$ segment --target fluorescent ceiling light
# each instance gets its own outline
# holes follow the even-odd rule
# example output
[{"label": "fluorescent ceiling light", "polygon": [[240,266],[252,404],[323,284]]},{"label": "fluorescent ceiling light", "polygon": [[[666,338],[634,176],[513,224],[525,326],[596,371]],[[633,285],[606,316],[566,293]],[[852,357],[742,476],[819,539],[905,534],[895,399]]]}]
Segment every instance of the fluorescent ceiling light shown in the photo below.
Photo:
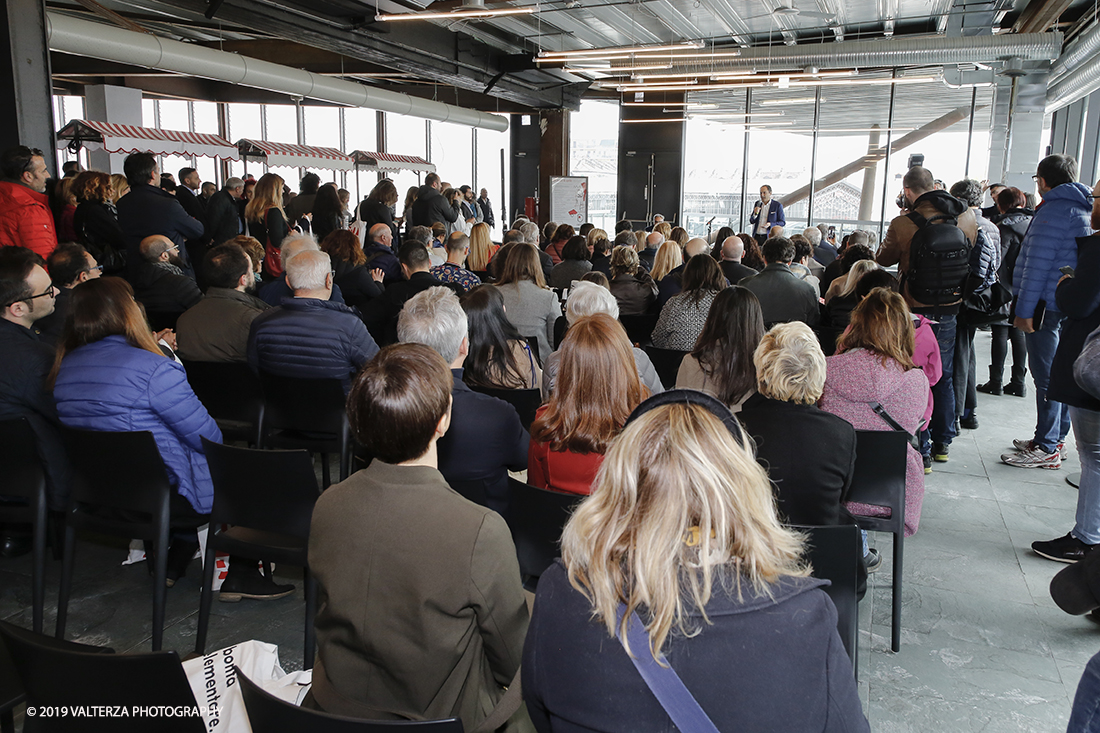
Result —
[{"label": "fluorescent ceiling light", "polygon": [[740,112],[715,111],[711,112],[703,112],[693,113],[689,116],[698,117],[709,117],[713,116],[722,117],[776,117],[785,116],[785,113],[781,111],[777,112],[752,112],[746,113]]},{"label": "fluorescent ceiling light", "polygon": [[620,102],[621,106],[638,107],[683,107],[691,109],[716,109],[719,105],[716,103],[667,102]]},{"label": "fluorescent ceiling light", "polygon": [[[816,97],[800,97],[802,98],[782,99],[772,99],[759,101],[753,103],[759,106],[779,106],[814,103],[816,101]],[[826,100],[822,99],[823,103]]]},{"label": "fluorescent ceiling light", "polygon": [[533,14],[537,8],[533,7],[514,8],[457,10],[450,12],[439,12],[419,13],[415,12],[394,14],[375,14],[375,20],[380,22],[389,21],[448,19],[472,19],[521,14]]},{"label": "fluorescent ceiling light", "polygon": [[828,86],[861,85],[881,85],[926,83],[939,81],[939,77],[935,76],[924,76],[922,77],[908,77],[881,79],[863,79],[839,80],[807,81],[791,81],[789,86]]},{"label": "fluorescent ceiling light", "polygon": [[619,123],[658,123],[675,122],[680,123],[684,122],[686,118],[680,117],[676,117],[674,118],[664,118],[642,119],[634,119],[630,120],[620,119]]},{"label": "fluorescent ceiling light", "polygon": [[857,71],[823,71],[816,74],[800,73],[770,73],[757,74],[731,73],[727,74],[719,73],[711,73],[710,80],[755,80],[766,81],[775,80],[783,77],[791,79],[809,78],[844,77],[856,76]]},{"label": "fluorescent ceiling light", "polygon": [[[688,81],[650,84],[646,83],[619,83],[613,82],[599,83],[595,85],[602,88],[613,88],[621,92],[642,91],[704,91],[746,88],[776,88],[776,84],[769,82],[753,83],[699,84],[694,80]],[[939,77],[929,76],[925,77],[910,77],[891,79],[870,79],[791,81],[785,86],[791,87],[841,86],[906,84],[926,83],[939,81]],[[776,101],[775,104],[788,104],[792,102]],[[777,87],[786,88],[783,84]]]},{"label": "fluorescent ceiling light", "polygon": [[558,51],[540,51],[537,58],[541,61],[563,60],[577,58],[607,57],[611,58],[618,57],[703,48],[704,44],[698,41],[687,41],[675,44],[651,46],[634,46]]},{"label": "fluorescent ceiling light", "polygon": [[820,127],[818,129],[819,134],[836,133],[867,132],[877,131],[880,132],[911,132],[916,128],[852,128],[824,129]]},{"label": "fluorescent ceiling light", "polygon": [[[562,68],[563,71],[573,73],[603,73],[611,75],[625,75],[629,72],[637,71],[658,70],[663,70],[672,68],[672,63],[666,63],[662,64],[648,64],[618,67],[602,66],[593,66],[589,67],[581,66],[566,66]],[[568,63],[576,64],[588,61],[587,59],[574,59]]]}]

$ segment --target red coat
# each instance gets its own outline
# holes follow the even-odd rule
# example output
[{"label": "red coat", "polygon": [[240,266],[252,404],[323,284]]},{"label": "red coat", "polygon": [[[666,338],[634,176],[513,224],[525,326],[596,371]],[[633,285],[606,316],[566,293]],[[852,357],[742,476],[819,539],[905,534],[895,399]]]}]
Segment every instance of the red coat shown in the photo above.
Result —
[{"label": "red coat", "polygon": [[[597,473],[604,458],[603,454],[594,453],[582,454],[565,451],[551,451],[549,444],[536,442],[532,437],[528,453],[528,470],[527,483],[535,487],[562,492],[583,495],[589,495]],[[536,414],[536,419],[542,415],[547,408],[543,405]]]},{"label": "red coat", "polygon": [[57,239],[53,217],[46,194],[37,192],[18,183],[7,181],[0,181],[0,246],[22,246],[30,249],[46,259],[57,246]]}]

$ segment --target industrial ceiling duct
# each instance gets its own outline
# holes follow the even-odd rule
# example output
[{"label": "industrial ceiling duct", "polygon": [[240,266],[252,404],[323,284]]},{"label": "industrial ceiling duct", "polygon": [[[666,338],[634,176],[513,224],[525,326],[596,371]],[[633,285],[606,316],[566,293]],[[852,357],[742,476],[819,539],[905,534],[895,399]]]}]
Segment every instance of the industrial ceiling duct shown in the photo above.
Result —
[{"label": "industrial ceiling duct", "polygon": [[47,10],[46,18],[49,49],[55,51],[220,81],[343,105],[362,107],[432,120],[466,125],[500,132],[508,129],[507,117],[415,97],[235,54],[128,30]]},{"label": "industrial ceiling duct", "polygon": [[1077,37],[1057,59],[1051,67],[1050,78],[1052,83],[1066,74],[1072,71],[1088,59],[1100,52],[1100,22],[1094,22],[1086,32]]},{"label": "industrial ceiling duct", "polygon": [[1100,88],[1100,55],[1096,55],[1090,60],[1086,62],[1048,86],[1046,100],[1046,113],[1050,114],[1059,109],[1069,105],[1090,94]]}]

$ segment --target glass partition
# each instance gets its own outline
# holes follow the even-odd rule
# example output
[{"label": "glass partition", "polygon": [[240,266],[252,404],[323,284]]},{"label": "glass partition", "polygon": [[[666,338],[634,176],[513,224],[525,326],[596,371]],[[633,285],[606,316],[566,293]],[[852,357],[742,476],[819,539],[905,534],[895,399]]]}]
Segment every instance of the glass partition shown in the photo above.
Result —
[{"label": "glass partition", "polygon": [[[749,134],[745,204],[739,230],[752,233],[749,218],[760,196],[759,191],[763,185],[771,185],[773,197],[780,201],[809,187],[813,152],[813,104],[791,103],[792,99],[802,99],[815,96],[803,86],[796,91],[778,88],[761,88],[752,90],[751,119],[747,129]],[[794,211],[786,211],[787,233],[806,228],[807,212],[796,207]]]},{"label": "glass partition", "polygon": [[[476,190],[486,189],[491,203],[496,224],[493,231],[493,237],[498,240],[513,217],[512,212],[516,204],[505,200],[506,193],[510,190],[508,186],[510,171],[510,131],[499,132],[483,129],[476,129],[477,145],[474,176]],[[508,222],[501,222],[502,212],[509,211]],[[504,163],[503,174],[501,166],[502,154]]]},{"label": "glass partition", "polygon": [[741,232],[742,185],[744,169],[745,115],[746,92],[730,89],[688,96],[684,154],[684,226],[691,236],[709,236],[726,225]]},{"label": "glass partition", "polygon": [[[261,112],[261,105],[255,104],[227,103],[227,110],[229,141],[235,143],[243,138],[254,139],[263,139]],[[263,165],[254,162],[230,161],[230,176],[243,177],[246,172],[257,178],[264,173]]]},{"label": "glass partition", "polygon": [[464,185],[473,185],[473,140],[471,127],[452,123],[430,122],[431,148],[434,163],[443,182],[449,183],[456,189]]},{"label": "glass partition", "polygon": [[616,218],[617,198],[619,107],[616,102],[581,101],[580,111],[571,113],[570,124],[570,175],[588,177],[588,221],[613,236]]},{"label": "glass partition", "polygon": [[[358,150],[378,152],[377,127],[377,110],[361,108],[346,108],[341,111],[344,116],[346,154]],[[376,173],[351,171],[347,174],[345,187],[351,192],[351,202],[358,202],[362,200],[378,180]]]},{"label": "glass partition", "polygon": [[[385,113],[386,145],[385,152],[394,154],[418,156],[429,160],[426,149],[426,120],[389,113]],[[391,178],[398,190],[399,196],[398,209],[403,209],[403,205],[408,189],[414,186],[419,187],[424,175],[409,171],[403,171],[392,174]],[[365,194],[369,192],[364,179]]]}]

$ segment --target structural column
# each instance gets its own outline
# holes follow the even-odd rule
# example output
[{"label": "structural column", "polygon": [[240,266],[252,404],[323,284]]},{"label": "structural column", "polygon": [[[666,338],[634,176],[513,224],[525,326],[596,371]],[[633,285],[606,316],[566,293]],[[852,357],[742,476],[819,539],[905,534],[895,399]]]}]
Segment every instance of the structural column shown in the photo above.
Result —
[{"label": "structural column", "polygon": [[570,110],[552,110],[540,112],[539,178],[538,213],[539,226],[543,226],[550,221],[550,178],[569,175]]},{"label": "structural column", "polygon": [[997,77],[990,142],[989,170],[986,176],[990,182],[1001,182],[1028,192],[1035,192],[1033,177],[1041,153],[1048,72],[1044,68],[1017,78]]},{"label": "structural column", "polygon": [[42,149],[48,168],[56,172],[55,131],[52,109],[52,84],[45,28],[45,6],[43,0],[4,0],[4,7],[0,14],[0,44],[4,45],[0,57],[0,150],[20,144]]},{"label": "structural column", "polygon": [[[142,93],[140,89],[106,85],[93,85],[85,88],[86,113],[89,120],[117,124],[143,126]],[[112,153],[103,150],[89,151],[89,164],[92,169],[122,174],[126,154]],[[69,122],[65,120],[62,124]]]}]

